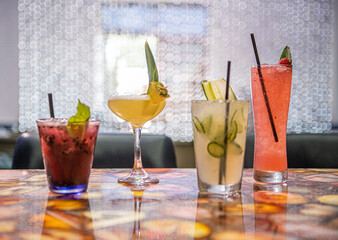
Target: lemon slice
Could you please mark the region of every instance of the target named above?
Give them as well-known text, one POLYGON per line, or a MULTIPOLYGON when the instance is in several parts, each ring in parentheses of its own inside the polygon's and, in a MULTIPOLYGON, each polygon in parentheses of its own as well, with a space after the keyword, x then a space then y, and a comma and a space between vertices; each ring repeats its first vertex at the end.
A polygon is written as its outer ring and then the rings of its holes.
MULTIPOLYGON (((226 80, 223 78, 213 81, 202 80, 202 87, 204 92, 207 99, 208 100, 224 100, 225 98, 226 80)), ((231 87, 229 85, 229 100, 237 100, 237 99, 231 87)))
POLYGON ((78 138, 79 140, 83 140, 83 138, 87 129, 88 125, 88 121, 83 121, 85 122, 68 122, 67 127, 67 131, 70 136, 75 139, 78 138))

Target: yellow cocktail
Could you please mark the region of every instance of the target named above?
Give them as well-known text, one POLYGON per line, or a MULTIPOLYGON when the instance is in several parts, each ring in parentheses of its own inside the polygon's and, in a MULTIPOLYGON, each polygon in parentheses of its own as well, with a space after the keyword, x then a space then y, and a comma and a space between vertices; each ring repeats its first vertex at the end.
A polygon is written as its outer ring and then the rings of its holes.
POLYGON ((132 95, 128 96, 116 96, 109 98, 108 105, 111 111, 121 118, 125 120, 130 123, 134 127, 142 127, 143 124, 157 116, 161 112, 165 106, 165 100, 158 102, 154 102, 150 99, 149 95, 132 95))
POLYGON ((118 182, 123 183, 134 185, 145 185, 151 183, 157 183, 160 181, 156 178, 150 177, 143 168, 141 157, 140 141, 141 131, 143 124, 157 116, 161 112, 165 106, 165 100, 159 101, 153 101, 149 95, 130 95, 126 96, 112 96, 108 101, 108 105, 111 111, 119 117, 125 120, 130 124, 133 129, 134 137, 134 156, 134 165, 132 171, 125 177, 118 179, 118 182))
POLYGON ((127 121, 132 126, 134 137, 134 165, 132 171, 125 177, 119 178, 117 182, 140 187, 145 186, 151 183, 158 183, 159 179, 149 176, 148 174, 143 168, 141 156, 141 149, 140 144, 141 132, 143 124, 157 116, 162 111, 165 106, 165 99, 169 97, 167 89, 158 79, 158 74, 155 62, 147 41, 145 45, 145 50, 147 62, 149 79, 149 86, 146 94, 136 95, 113 96, 109 98, 108 105, 111 111, 119 117, 127 121))

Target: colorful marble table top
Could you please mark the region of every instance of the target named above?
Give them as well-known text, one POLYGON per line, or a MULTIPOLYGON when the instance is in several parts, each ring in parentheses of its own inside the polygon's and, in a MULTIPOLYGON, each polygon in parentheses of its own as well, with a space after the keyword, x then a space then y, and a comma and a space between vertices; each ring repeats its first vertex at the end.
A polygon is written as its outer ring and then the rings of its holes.
POLYGON ((267 186, 255 184, 252 178, 252 168, 244 171, 241 194, 229 198, 199 193, 198 189, 195 169, 153 169, 148 171, 160 178, 160 183, 143 189, 133 189, 117 183, 117 178, 128 173, 126 169, 94 169, 91 174, 89 188, 86 193, 75 195, 59 195, 49 192, 44 170, 0 170, 0 239, 162 239, 261 239, 296 239, 338 239, 338 169, 290 169, 288 185, 267 186))

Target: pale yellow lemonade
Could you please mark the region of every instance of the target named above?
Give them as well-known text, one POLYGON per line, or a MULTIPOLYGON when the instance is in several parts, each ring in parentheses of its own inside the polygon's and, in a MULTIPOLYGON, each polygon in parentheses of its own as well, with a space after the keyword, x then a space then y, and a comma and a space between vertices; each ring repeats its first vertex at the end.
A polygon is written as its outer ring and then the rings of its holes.
POLYGON ((228 185, 237 184, 241 181, 243 164, 245 151, 249 101, 232 101, 229 105, 228 119, 225 118, 225 102, 216 100, 208 101, 196 101, 192 106, 194 129, 194 136, 195 156, 198 174, 200 183, 211 185, 219 185, 217 184, 228 185), (220 165, 223 157, 225 164, 224 172, 220 173, 220 165), (225 125, 226 121, 228 126, 227 129, 227 139, 225 139, 225 125))
POLYGON ((130 123, 134 127, 142 127, 143 124, 157 116, 161 112, 165 106, 165 100, 159 101, 161 102, 156 102, 152 101, 149 95, 129 95, 127 96, 115 96, 111 97, 108 101, 108 105, 112 112, 121 118, 125 120, 130 123))

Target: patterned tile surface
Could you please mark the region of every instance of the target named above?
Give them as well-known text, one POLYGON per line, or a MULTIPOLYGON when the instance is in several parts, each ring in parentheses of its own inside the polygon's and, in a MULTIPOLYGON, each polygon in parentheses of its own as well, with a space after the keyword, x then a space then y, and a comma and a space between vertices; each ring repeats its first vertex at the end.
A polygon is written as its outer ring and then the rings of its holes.
POLYGON ((258 185, 253 182, 251 169, 244 171, 242 187, 242 193, 236 196, 225 198, 199 193, 197 185, 195 169, 153 169, 148 171, 160 178, 160 183, 143 189, 134 189, 117 183, 117 178, 129 171, 122 169, 94 169, 91 175, 89 188, 86 193, 75 195, 59 195, 49 192, 44 170, 0 170, 0 239, 191 239, 304 239, 338 239, 338 169, 290 169, 288 185, 283 186, 279 185, 269 186, 258 185))

